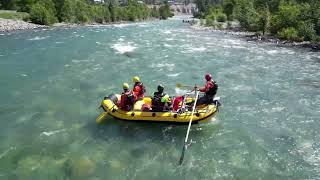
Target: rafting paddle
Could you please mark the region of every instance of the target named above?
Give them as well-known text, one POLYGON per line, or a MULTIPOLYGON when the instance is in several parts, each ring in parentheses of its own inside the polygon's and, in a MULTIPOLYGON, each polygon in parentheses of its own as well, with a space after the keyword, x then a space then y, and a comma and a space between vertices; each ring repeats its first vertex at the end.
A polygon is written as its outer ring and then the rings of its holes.
POLYGON ((198 99, 199 91, 197 91, 194 104, 193 107, 190 120, 189 123, 188 129, 186 135, 183 148, 182 151, 182 152, 179 163, 181 165, 183 161, 185 152, 187 148, 187 144, 189 133, 191 126, 192 122, 195 109, 196 105, 198 99))
POLYGON ((176 86, 178 88, 195 88, 193 86, 181 84, 182 83, 177 83, 176 86))

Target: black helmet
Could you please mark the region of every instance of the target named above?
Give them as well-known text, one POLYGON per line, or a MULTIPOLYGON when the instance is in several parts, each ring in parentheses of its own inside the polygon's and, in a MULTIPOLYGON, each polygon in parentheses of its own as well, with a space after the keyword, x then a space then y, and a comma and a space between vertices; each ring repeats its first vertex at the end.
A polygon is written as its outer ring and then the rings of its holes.
POLYGON ((158 92, 162 93, 164 90, 163 84, 162 86, 160 83, 160 86, 159 84, 157 88, 158 92))

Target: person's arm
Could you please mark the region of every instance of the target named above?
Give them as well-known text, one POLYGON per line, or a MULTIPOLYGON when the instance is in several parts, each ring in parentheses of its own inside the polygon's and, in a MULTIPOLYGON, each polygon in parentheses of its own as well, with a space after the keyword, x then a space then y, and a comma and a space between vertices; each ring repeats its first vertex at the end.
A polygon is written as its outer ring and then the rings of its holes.
POLYGON ((202 92, 207 92, 209 88, 208 87, 208 83, 206 83, 205 87, 199 88, 199 91, 202 92))

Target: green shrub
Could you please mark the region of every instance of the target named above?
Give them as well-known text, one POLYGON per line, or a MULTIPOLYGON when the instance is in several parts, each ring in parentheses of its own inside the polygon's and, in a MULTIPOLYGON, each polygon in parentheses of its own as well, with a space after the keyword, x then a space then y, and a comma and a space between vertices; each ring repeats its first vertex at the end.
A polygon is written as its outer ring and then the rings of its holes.
POLYGON ((206 26, 213 26, 215 21, 215 16, 212 12, 212 14, 206 16, 206 26))
POLYGON ((283 28, 280 32, 279 30, 278 37, 284 40, 297 41, 301 41, 301 40, 298 35, 298 31, 293 27, 288 27, 290 28, 283 28))
POLYGON ((9 19, 15 19, 22 20, 26 19, 26 21, 29 17, 29 14, 24 12, 3 12, 5 13, 0 13, 0 18, 9 19))
POLYGON ((30 16, 30 20, 34 23, 44 25, 51 25, 56 22, 57 22, 57 18, 55 16, 53 12, 53 10, 47 9, 43 3, 39 2, 35 4, 31 7, 30 16))
POLYGON ((76 20, 75 10, 76 8, 75 3, 77 3, 73 0, 65 0, 63 7, 62 5, 61 14, 61 20, 65 22, 75 22, 76 20))
POLYGON ((255 9, 252 1, 240 1, 238 7, 237 5, 236 13, 236 17, 239 21, 240 25, 244 28, 250 31, 256 31, 258 27, 257 26, 259 18, 256 9, 255 9))
POLYGON ((308 41, 312 41, 316 39, 316 32, 314 28, 314 24, 313 24, 309 22, 302 21, 299 23, 298 32, 299 37, 303 38, 303 40, 308 41))
POLYGON ((227 16, 225 14, 221 13, 217 15, 217 21, 220 22, 226 22, 227 20, 227 16))
POLYGON ((320 18, 319 18, 315 27, 315 29, 317 33, 318 36, 320 36, 320 18))
POLYGON ((91 9, 90 14, 93 21, 99 23, 103 23, 105 19, 104 17, 105 15, 105 11, 104 13, 105 9, 104 10, 103 6, 93 5, 95 6, 91 6, 91 9))
POLYGON ((89 21, 90 21, 89 15, 90 11, 90 9, 88 5, 85 1, 81 0, 77 0, 76 3, 76 8, 75 12, 76 16, 76 20, 81 23, 85 23, 89 21))

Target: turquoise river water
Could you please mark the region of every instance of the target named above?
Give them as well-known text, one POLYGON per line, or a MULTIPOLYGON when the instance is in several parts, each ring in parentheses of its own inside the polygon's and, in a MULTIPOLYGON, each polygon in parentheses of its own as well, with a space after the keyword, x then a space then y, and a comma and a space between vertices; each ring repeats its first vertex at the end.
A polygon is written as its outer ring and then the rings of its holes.
POLYGON ((169 20, 129 24, 70 28, 55 28, 47 30, 25 31, 0 35, 0 179, 42 180, 47 179, 87 179, 92 180, 105 179, 116 180, 129 179, 135 180, 172 179, 176 180, 219 179, 320 179, 320 54, 303 49, 287 48, 253 42, 219 32, 208 32, 193 29, 179 18, 174 18, 169 20), (178 165, 187 126, 164 124, 133 123, 110 119, 103 125, 96 125, 95 120, 99 113, 98 107, 103 97, 111 93, 120 92, 122 83, 131 81, 132 76, 139 75, 147 88, 147 94, 151 94, 159 83, 165 84, 167 92, 172 95, 176 93, 175 84, 179 83, 204 85, 203 75, 210 71, 219 85, 218 94, 223 105, 216 117, 207 123, 191 126, 190 143, 182 166, 178 165))

